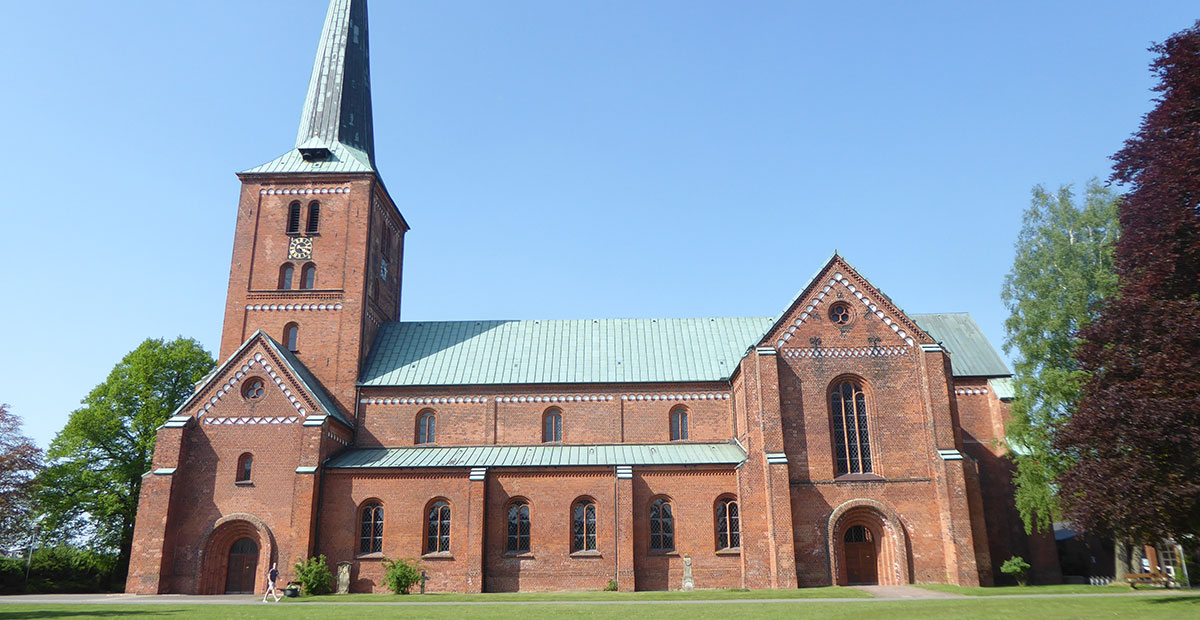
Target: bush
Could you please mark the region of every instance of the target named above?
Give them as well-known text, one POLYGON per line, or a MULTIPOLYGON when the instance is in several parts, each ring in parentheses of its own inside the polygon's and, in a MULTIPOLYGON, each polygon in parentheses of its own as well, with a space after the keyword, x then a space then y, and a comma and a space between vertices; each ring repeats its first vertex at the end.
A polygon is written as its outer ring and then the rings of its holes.
POLYGON ((1017 581, 1020 586, 1026 585, 1026 576, 1030 566, 1021 556, 1012 556, 1001 565, 1001 572, 1007 575, 1013 576, 1017 581))
POLYGON ((326 594, 330 592, 333 579, 332 574, 326 563, 326 556, 320 555, 302 562, 296 562, 294 568, 296 575, 295 580, 301 584, 302 590, 305 595, 315 595, 326 594))
POLYGON ((385 571, 384 580, 388 588, 396 594, 408 594, 412 586, 420 582, 421 578, 420 563, 414 560, 399 559, 394 561, 385 559, 383 565, 385 571))
POLYGON ((25 575, 25 561, 11 558, 0 558, 0 594, 15 594, 23 592, 25 575))
POLYGON ((616 580, 610 578, 607 583, 604 589, 606 591, 618 591, 618 584, 616 580))
MULTIPOLYGON (((113 555, 66 545, 37 548, 33 555, 26 592, 33 593, 79 593, 108 592, 121 589, 124 584, 115 574, 117 557, 113 555)), ((20 582, 13 582, 16 575, 10 560, 1 568, 4 591, 12 591, 13 586, 19 590, 24 583, 24 561, 18 559, 15 566, 19 566, 20 582)))

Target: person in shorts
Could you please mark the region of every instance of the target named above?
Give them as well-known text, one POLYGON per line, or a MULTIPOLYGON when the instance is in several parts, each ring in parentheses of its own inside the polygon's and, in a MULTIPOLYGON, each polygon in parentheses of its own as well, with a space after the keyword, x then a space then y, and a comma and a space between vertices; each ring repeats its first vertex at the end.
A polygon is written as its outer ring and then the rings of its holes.
POLYGON ((276 583, 279 574, 277 568, 276 563, 273 563, 268 573, 268 586, 267 590, 264 594, 263 602, 266 603, 268 595, 274 596, 275 602, 279 602, 280 598, 276 589, 276 583))

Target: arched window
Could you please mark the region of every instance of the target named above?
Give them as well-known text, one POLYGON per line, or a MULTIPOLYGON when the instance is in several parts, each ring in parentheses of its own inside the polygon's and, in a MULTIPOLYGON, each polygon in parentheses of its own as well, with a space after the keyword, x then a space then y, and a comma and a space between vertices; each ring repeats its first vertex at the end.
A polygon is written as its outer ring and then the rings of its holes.
POLYGON ((553 408, 546 411, 543 416, 543 442, 562 442, 562 415, 560 409, 553 408))
POLYGON ((869 443, 868 424, 865 395, 861 386, 854 381, 842 381, 835 386, 830 397, 837 474, 872 473, 872 461, 869 443))
POLYGON ((689 435, 688 430, 688 412, 686 407, 679 406, 671 410, 670 415, 670 437, 672 441, 687 440, 689 435))
POLYGON ((418 416, 417 427, 417 433, 416 444, 436 443, 436 416, 434 412, 430 411, 425 411, 418 416))
POLYGON ((284 329, 284 343, 286 348, 290 351, 294 352, 298 351, 298 325, 295 323, 288 323, 284 329))
POLYGON ((306 234, 313 234, 318 232, 320 215, 320 207, 319 203, 314 201, 308 206, 308 214, 306 230, 306 234))
POLYGON ((716 508, 717 538, 717 549, 740 549, 740 521, 737 501, 731 497, 718 500, 716 508))
POLYGON ((289 208, 286 230, 287 234, 299 234, 300 228, 301 207, 299 202, 293 202, 289 208))
POLYGON ((530 548, 530 508, 527 502, 519 500, 511 503, 508 509, 508 529, 506 551, 516 553, 528 552, 530 548))
POLYGON ((282 290, 288 290, 292 289, 294 269, 293 265, 290 263, 286 263, 281 266, 280 271, 279 283, 278 288, 282 290))
POLYGON ((872 542, 871 532, 864 526, 859 525, 848 528, 844 536, 844 542, 851 543, 868 543, 872 542))
POLYGON ((444 553, 450 551, 450 534, 451 512, 449 504, 445 501, 437 501, 430 506, 427 517, 427 535, 425 549, 425 553, 444 553))
POLYGON ((657 551, 669 551, 674 550, 674 524, 672 508, 670 502, 665 499, 657 499, 651 504, 650 513, 650 549, 657 551))
POLYGON ((359 553, 372 553, 381 552, 382 548, 383 524, 383 505, 377 502, 370 502, 363 507, 361 514, 361 525, 359 553))
POLYGON ((596 539, 596 507, 594 502, 588 499, 581 499, 574 504, 572 510, 572 543, 571 552, 592 551, 597 550, 596 539))
POLYGON ((244 453, 238 459, 236 479, 237 482, 247 482, 251 481, 252 467, 253 458, 251 453, 244 453))
POLYGON ((300 289, 311 289, 315 288, 315 277, 316 269, 315 265, 310 263, 304 266, 302 269, 300 284, 300 289))

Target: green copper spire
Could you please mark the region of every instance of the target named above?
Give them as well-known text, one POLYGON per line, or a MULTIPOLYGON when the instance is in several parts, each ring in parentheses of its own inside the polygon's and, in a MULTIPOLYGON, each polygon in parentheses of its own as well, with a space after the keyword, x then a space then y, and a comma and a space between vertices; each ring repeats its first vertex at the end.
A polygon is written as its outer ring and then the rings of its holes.
POLYGON ((374 172, 374 153, 369 61, 368 24, 366 0, 331 0, 322 32, 302 113, 296 141, 296 148, 273 161, 244 172, 259 173, 374 172))

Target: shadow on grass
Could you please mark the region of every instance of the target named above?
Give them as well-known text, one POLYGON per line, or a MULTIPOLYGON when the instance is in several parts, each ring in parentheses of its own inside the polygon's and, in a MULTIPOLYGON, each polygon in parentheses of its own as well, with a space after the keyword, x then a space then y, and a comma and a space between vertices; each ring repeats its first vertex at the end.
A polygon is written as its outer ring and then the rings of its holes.
POLYGON ((1195 594, 1166 596, 1150 598, 1150 602, 1157 605, 1168 604, 1177 605, 1187 605, 1200 607, 1200 593, 1195 594))
POLYGON ((91 606, 87 606, 76 610, 65 609, 57 610, 49 610, 43 609, 24 611, 6 611, 0 608, 0 620, 26 620, 52 618, 92 618, 125 617, 144 615, 159 617, 177 614, 180 610, 162 609, 132 610, 128 609, 112 610, 98 610, 91 606))

